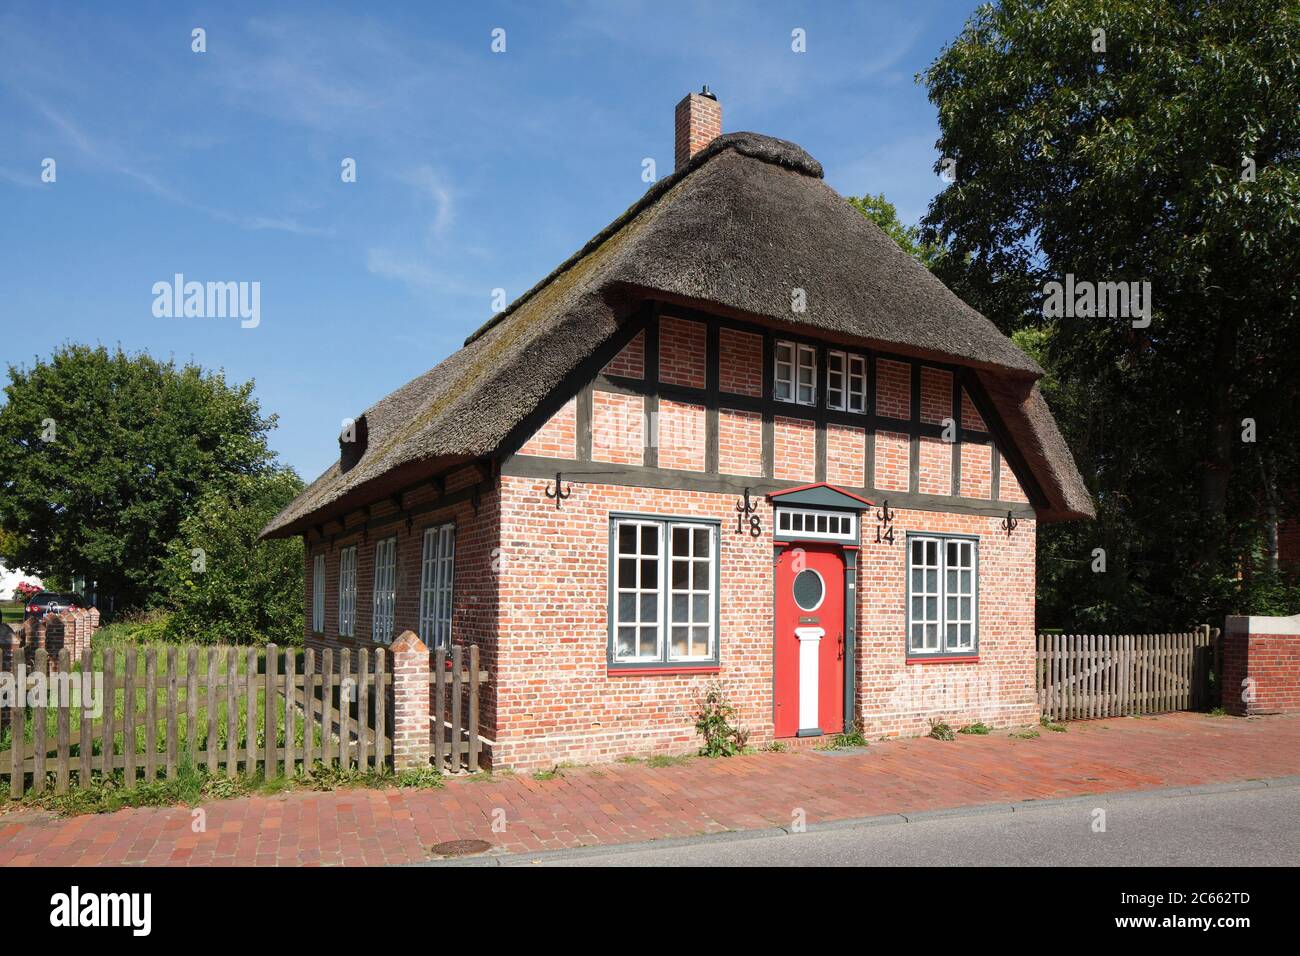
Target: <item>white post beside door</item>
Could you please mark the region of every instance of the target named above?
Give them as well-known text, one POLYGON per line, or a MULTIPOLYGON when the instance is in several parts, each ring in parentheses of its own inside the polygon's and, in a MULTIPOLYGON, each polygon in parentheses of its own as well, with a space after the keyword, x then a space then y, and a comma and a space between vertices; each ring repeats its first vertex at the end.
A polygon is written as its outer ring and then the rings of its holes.
POLYGON ((795 633, 800 642, 799 653, 799 731, 819 730, 819 645, 825 634, 825 630, 820 627, 795 627, 795 633))

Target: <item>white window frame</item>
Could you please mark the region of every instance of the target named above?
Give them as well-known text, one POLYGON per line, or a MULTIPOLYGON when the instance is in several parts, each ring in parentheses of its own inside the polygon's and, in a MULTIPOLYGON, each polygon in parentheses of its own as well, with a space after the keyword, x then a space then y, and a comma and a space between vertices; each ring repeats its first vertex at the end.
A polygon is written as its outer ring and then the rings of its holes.
POLYGON ((908 657, 924 658, 930 656, 947 657, 978 656, 978 604, 979 580, 978 539, 965 536, 914 534, 907 537, 906 576, 906 651, 908 657), (918 544, 923 549, 921 565, 915 562, 915 549, 918 544), (968 627, 969 640, 962 640, 961 628, 968 627), (962 600, 968 600, 968 613, 962 613, 962 600), (930 561, 929 545, 934 545, 934 560, 930 561), (954 549, 957 559, 954 566, 950 549, 954 549), (928 577, 934 573, 933 585, 928 577))
POLYGON ((372 595, 372 623, 371 640, 379 643, 389 644, 393 641, 396 597, 396 535, 376 541, 374 548, 374 585, 372 595))
POLYGON ((776 510, 776 536, 778 540, 811 539, 841 541, 857 544, 857 515, 851 512, 779 506, 776 510))
POLYGON ((453 601, 455 535, 454 522, 427 527, 423 533, 419 618, 419 636, 429 648, 447 647, 450 643, 453 601))
POLYGON ((326 576, 326 559, 324 553, 313 556, 312 593, 312 615, 311 628, 314 633, 323 633, 325 626, 325 598, 326 576))
POLYGON ((354 637, 356 624, 357 582, 357 545, 352 545, 339 549, 339 587, 338 634, 344 637, 354 637))
POLYGON ((858 414, 864 413, 866 406, 866 361, 863 356, 836 350, 827 350, 827 408, 858 414))
POLYGON ((814 407, 817 403, 817 366, 816 349, 812 346, 779 339, 774 347, 774 379, 773 396, 777 401, 814 407))
POLYGON ((720 529, 717 522, 683 518, 664 518, 634 515, 611 516, 609 583, 609 624, 608 663, 615 667, 654 667, 717 664, 719 638, 718 611, 720 529), (634 654, 620 654, 620 639, 627 629, 636 629, 634 654), (686 628, 687 654, 676 654, 673 649, 674 628, 686 628), (635 551, 622 551, 622 528, 635 528, 635 551), (687 554, 673 554, 673 538, 678 530, 687 534, 687 554), (682 563, 686 564, 685 587, 674 584, 673 568, 682 563), (708 536, 704 555, 696 553, 696 533, 701 530, 708 536), (641 570, 647 560, 656 561, 652 583, 645 580, 641 570), (698 628, 708 628, 704 648, 695 647, 695 635, 698 628), (707 595, 704 617, 696 617, 696 598, 707 595), (703 566, 704 588, 696 587, 696 566, 703 566), (644 533, 653 528, 653 550, 648 550, 644 533), (631 617, 624 618, 624 605, 630 597, 631 617), (673 620, 678 609, 685 610, 685 618, 673 620), (625 578, 627 568, 633 568, 632 581, 625 578))

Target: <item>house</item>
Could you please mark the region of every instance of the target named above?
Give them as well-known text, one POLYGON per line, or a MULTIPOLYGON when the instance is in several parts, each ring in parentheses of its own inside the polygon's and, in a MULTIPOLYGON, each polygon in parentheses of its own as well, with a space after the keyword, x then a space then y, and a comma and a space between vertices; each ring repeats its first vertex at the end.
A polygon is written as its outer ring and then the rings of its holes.
POLYGON ((517 768, 694 749, 693 708, 708 681, 719 680, 755 744, 835 733, 857 720, 871 736, 925 733, 930 718, 1004 726, 1035 721, 1035 535, 1039 523, 1090 517, 1092 502, 1036 384, 1041 368, 823 182, 821 164, 793 143, 751 133, 722 134, 720 105, 708 92, 686 96, 676 110, 676 169, 551 274, 469 337, 462 349, 358 415, 341 436, 339 459, 264 529, 263 537, 304 536, 307 643, 317 647, 374 646, 411 628, 429 645, 478 644, 490 673, 480 723, 496 765, 517 768))

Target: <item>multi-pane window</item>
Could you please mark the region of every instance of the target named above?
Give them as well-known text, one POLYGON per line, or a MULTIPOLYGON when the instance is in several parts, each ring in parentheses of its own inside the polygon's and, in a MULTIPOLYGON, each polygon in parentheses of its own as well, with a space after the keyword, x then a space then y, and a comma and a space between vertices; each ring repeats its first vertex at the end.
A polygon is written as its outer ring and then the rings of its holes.
POLYGON ((866 382, 866 362, 862 356, 849 354, 839 351, 827 351, 827 406, 832 409, 843 410, 855 413, 865 412, 866 382))
POLYGON ((396 561, 396 537, 390 537, 376 543, 374 552, 375 564, 373 596, 372 640, 384 643, 391 643, 393 636, 395 601, 396 561))
POLYGON ((650 664, 672 662, 708 662, 717 660, 717 528, 714 524, 647 518, 616 518, 613 527, 611 634, 611 661, 617 664, 650 664))
POLYGON ((908 652, 912 655, 974 654, 977 644, 977 564, 976 543, 973 539, 914 536, 909 539, 908 564, 908 652))
POLYGON ((849 513, 841 513, 802 509, 782 508, 776 510, 778 534, 807 538, 820 538, 856 541, 856 516, 849 513))
POLYGON ((317 554, 313 559, 312 590, 312 619, 311 628, 314 633, 324 632, 325 622, 325 554, 317 554))
POLYGON ((355 637, 357 592, 357 549, 355 545, 340 549, 339 578, 338 629, 339 636, 355 637))
POLYGON ((452 523, 426 529, 423 537, 419 621, 419 635, 429 648, 448 646, 451 630, 455 527, 452 523))
POLYGON ((779 401, 808 405, 816 405, 816 350, 810 346, 784 341, 777 341, 775 348, 774 397, 779 401))

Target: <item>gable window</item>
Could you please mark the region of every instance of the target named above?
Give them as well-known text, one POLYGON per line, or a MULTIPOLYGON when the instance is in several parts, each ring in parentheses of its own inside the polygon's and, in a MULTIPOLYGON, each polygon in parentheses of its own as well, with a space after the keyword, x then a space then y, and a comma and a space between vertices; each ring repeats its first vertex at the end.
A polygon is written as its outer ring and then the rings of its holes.
POLYGON ((377 542, 375 546, 375 570, 373 596, 372 639, 377 642, 391 643, 393 638, 395 601, 396 557, 396 537, 391 537, 377 542))
POLYGON ((977 650, 977 543, 968 537, 909 536, 908 546, 908 656, 933 656, 974 655, 977 650))
POLYGON ((716 523, 644 517, 619 517, 612 520, 611 542, 610 662, 617 665, 660 665, 676 663, 717 663, 717 636, 718 528, 716 523))
POLYGON ((419 618, 419 636, 429 648, 446 647, 449 642, 451 628, 455 525, 450 523, 425 529, 423 540, 419 618))
POLYGON ((859 413, 865 412, 866 380, 866 366, 864 357, 839 351, 827 351, 827 408, 859 413))
POLYGON ((311 627, 313 632, 320 633, 324 631, 325 621, 325 554, 316 554, 313 559, 312 590, 312 622, 311 627))
POLYGON ((355 637, 357 590, 357 549, 354 545, 340 549, 339 581, 338 632, 340 636, 355 637))
POLYGON ((816 405, 816 352, 813 347, 786 341, 777 341, 775 349, 774 397, 779 401, 808 405, 816 405))

